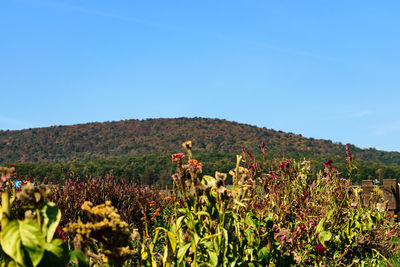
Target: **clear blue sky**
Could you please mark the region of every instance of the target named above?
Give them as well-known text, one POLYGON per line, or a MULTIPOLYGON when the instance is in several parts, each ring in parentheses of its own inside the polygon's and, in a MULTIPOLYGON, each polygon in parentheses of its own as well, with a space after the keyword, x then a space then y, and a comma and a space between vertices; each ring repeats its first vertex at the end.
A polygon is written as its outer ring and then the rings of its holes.
POLYGON ((0 2, 0 89, 2 104, 0 115, 0 129, 16 129, 135 118, 182 117, 202 117, 221 118, 301 134, 307 137, 321 138, 364 147, 400 151, 400 1, 289 1, 217 0, 185 1, 171 0, 121 1, 99 0, 62 1, 50 0, 8 0, 0 2))

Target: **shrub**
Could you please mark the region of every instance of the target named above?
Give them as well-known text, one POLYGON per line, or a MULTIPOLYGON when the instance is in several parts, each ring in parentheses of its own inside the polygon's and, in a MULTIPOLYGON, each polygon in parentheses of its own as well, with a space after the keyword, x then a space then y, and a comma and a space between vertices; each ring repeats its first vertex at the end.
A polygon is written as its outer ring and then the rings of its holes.
POLYGON ((161 214, 170 206, 172 201, 164 200, 168 193, 149 186, 144 186, 126 182, 118 182, 110 176, 94 179, 88 179, 83 182, 79 182, 72 180, 67 181, 64 185, 50 185, 51 192, 49 198, 51 201, 55 202, 62 212, 63 216, 60 223, 62 227, 66 226, 69 222, 77 221, 79 217, 84 222, 88 221, 87 213, 81 210, 81 207, 85 201, 89 201, 94 205, 100 205, 110 200, 112 206, 118 210, 122 220, 128 223, 131 228, 137 228, 141 234, 145 230, 142 218, 148 218, 150 226, 162 221, 160 217, 158 221, 154 220, 150 221, 156 211, 161 214))
MULTIPOLYGON (((157 228, 155 237, 146 239, 142 258, 150 265, 160 263, 164 265, 186 266, 187 263, 198 265, 227 266, 231 264, 250 266, 261 266, 270 265, 287 266, 292 264, 303 265, 345 266, 359 264, 377 265, 382 259, 387 262, 387 258, 397 252, 399 246, 391 240, 400 233, 397 225, 385 218, 385 212, 377 209, 377 203, 364 203, 361 197, 361 189, 352 187, 351 182, 352 170, 356 169, 352 164, 352 154, 347 150, 348 179, 341 178, 341 173, 333 166, 332 161, 325 162, 325 170, 319 173, 316 178, 309 177, 310 163, 305 160, 299 163, 286 159, 268 164, 264 162, 257 162, 249 151, 244 151, 243 155, 237 157, 236 168, 230 172, 234 184, 230 194, 223 183, 227 175, 216 172, 215 177, 201 175, 201 164, 192 157, 190 141, 183 144, 187 150, 188 160, 185 165, 182 155, 174 155, 171 159, 177 163, 177 173, 173 175, 175 194, 182 196, 184 208, 176 208, 168 228, 157 228), (159 241, 165 242, 163 252, 157 252, 152 250, 159 241), (187 196, 185 188, 190 188, 187 196)), ((265 154, 265 146, 259 147, 265 154)))

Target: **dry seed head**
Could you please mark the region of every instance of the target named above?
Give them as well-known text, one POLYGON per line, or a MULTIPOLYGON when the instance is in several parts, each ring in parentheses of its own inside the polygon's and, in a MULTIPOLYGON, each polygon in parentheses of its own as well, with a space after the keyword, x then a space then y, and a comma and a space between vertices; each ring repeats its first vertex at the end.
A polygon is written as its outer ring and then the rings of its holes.
POLYGON ((17 193, 17 198, 22 201, 30 203, 35 205, 39 205, 41 203, 46 200, 47 196, 50 192, 50 189, 46 187, 48 186, 42 185, 40 185, 36 187, 31 183, 26 183, 28 184, 23 185, 21 191, 17 193))
POLYGON ((219 180, 225 181, 227 177, 227 174, 225 173, 221 173, 217 171, 215 173, 215 177, 218 181, 219 180))
POLYGON ((0 184, 7 182, 11 177, 13 173, 15 170, 15 168, 13 167, 9 168, 5 167, 0 167, 0 175, 1 173, 0 177, 1 181, 0 179, 0 184))
POLYGON ((188 149, 186 150, 191 150, 192 148, 192 142, 191 141, 187 141, 182 144, 183 148, 188 149))

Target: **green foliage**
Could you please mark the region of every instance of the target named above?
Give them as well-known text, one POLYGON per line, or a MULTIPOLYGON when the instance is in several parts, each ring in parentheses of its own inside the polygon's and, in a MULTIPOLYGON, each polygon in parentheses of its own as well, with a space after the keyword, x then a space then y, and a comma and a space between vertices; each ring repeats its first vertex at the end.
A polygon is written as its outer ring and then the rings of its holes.
POLYGON ((12 218, 10 210, 15 198, 15 189, 10 186, 8 179, 1 181, 8 183, 1 186, 12 188, 1 193, 1 225, 0 240, 2 260, 3 265, 10 266, 58 266, 65 265, 69 259, 68 249, 66 244, 62 240, 53 238, 56 228, 59 223, 61 218, 61 214, 57 206, 53 203, 46 200, 48 190, 43 186, 35 187, 31 184, 25 184, 17 195, 18 201, 25 201, 28 205, 25 209, 26 218, 22 220, 12 218))
MULTIPOLYGON (((18 171, 19 179, 32 179, 49 183, 63 184, 67 181, 72 180, 84 181, 88 178, 96 179, 99 177, 104 177, 110 174, 118 181, 124 181, 146 185, 151 185, 162 188, 171 187, 170 175, 173 171, 174 167, 170 160, 170 154, 150 154, 116 158, 101 158, 90 160, 68 162, 61 164, 32 164, 28 163, 16 164, 18 171)), ((353 173, 353 182, 359 185, 363 179, 392 179, 400 177, 400 165, 388 164, 357 159, 354 163, 359 167, 353 173)), ((236 166, 232 160, 236 154, 235 152, 196 151, 197 159, 205 164, 203 168, 204 173, 212 173, 216 171, 227 172, 236 166)), ((323 163, 330 159, 330 156, 307 155, 311 163, 311 167, 310 176, 315 177, 318 172, 323 169, 323 163)), ((336 168, 347 176, 347 165, 344 157, 333 157, 336 168)), ((266 158, 269 162, 273 162, 277 158, 281 158, 280 154, 270 151, 266 154, 266 158)), ((306 155, 299 156, 298 153, 286 153, 285 155, 301 162, 306 155)), ((260 160, 263 154, 255 152, 255 157, 260 160)), ((227 182, 232 183, 230 175, 227 182)))
POLYGON ((130 183, 121 179, 119 183, 111 176, 99 179, 87 179, 84 183, 68 179, 64 185, 39 185, 25 184, 17 194, 10 180, 14 168, 1 168, 0 186, 5 190, 1 195, 1 220, 0 245, 3 265, 12 266, 62 266, 68 262, 80 266, 96 265, 177 266, 348 266, 377 266, 383 262, 389 265, 396 260, 400 246, 396 238, 400 233, 400 226, 382 210, 383 194, 377 187, 367 202, 362 195, 362 189, 353 186, 353 182, 362 168, 355 168, 352 153, 348 150, 343 170, 331 161, 326 161, 324 170, 314 170, 310 161, 286 159, 274 160, 266 152, 265 144, 260 145, 261 154, 255 155, 245 148, 227 173, 217 171, 214 176, 203 175, 203 163, 192 157, 192 142, 185 142, 183 146, 188 154, 176 153, 171 158, 177 170, 172 176, 173 186, 172 193, 130 183), (69 247, 76 249, 68 254, 66 243, 54 237, 60 223, 72 222, 67 231, 70 237, 69 247), (12 211, 15 195, 19 206, 12 211), (13 217, 23 211, 25 215, 17 219, 13 217), (91 200, 93 204, 86 203, 80 208, 85 200, 91 200), (49 197, 57 201, 57 205, 49 201, 49 197))

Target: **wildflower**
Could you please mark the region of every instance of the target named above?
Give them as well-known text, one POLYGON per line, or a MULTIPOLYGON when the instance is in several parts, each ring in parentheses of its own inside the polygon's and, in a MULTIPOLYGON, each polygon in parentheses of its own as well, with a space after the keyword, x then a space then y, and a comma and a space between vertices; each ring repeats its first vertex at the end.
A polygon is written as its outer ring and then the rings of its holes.
POLYGON ((279 169, 281 170, 285 170, 285 169, 290 167, 290 164, 292 160, 290 159, 285 160, 287 161, 281 161, 280 164, 279 169))
POLYGON ((11 168, 15 166, 14 164, 10 164, 9 167, 11 168))
POLYGON ((352 156, 352 152, 350 150, 348 145, 346 143, 345 148, 345 149, 347 153, 347 157, 346 158, 347 160, 351 160, 353 155, 352 156))
POLYGON ((257 147, 261 150, 265 150, 266 146, 264 142, 262 141, 260 145, 257 147))
POLYGON ((156 212, 160 212, 161 210, 162 209, 158 208, 157 207, 156 212))
POLYGON ((198 162, 199 161, 195 159, 191 159, 190 161, 189 159, 189 165, 195 168, 201 169, 202 167, 202 163, 198 162))
POLYGON ((324 245, 319 244, 318 243, 315 247, 316 252, 321 253, 325 252, 327 250, 326 247, 322 246, 324 245))
POLYGON ((140 220, 144 221, 145 220, 147 219, 144 217, 143 216, 140 220))
POLYGON ((168 196, 163 199, 167 200, 171 200, 173 198, 170 196, 168 196))
POLYGON ((149 204, 155 204, 155 201, 148 201, 149 204))
POLYGON ((59 238, 64 241, 66 241, 65 232, 62 228, 58 225, 55 232, 55 235, 59 238))
POLYGON ((331 160, 329 160, 324 163, 324 164, 326 168, 328 168, 332 165, 333 161, 331 160))
POLYGON ((171 159, 173 162, 177 162, 181 161, 184 157, 184 154, 182 153, 176 153, 171 155, 171 159))
POLYGON ((178 178, 178 174, 176 173, 171 176, 175 182, 178 178))
POLYGON ((153 217, 149 220, 154 221, 156 219, 153 217))

